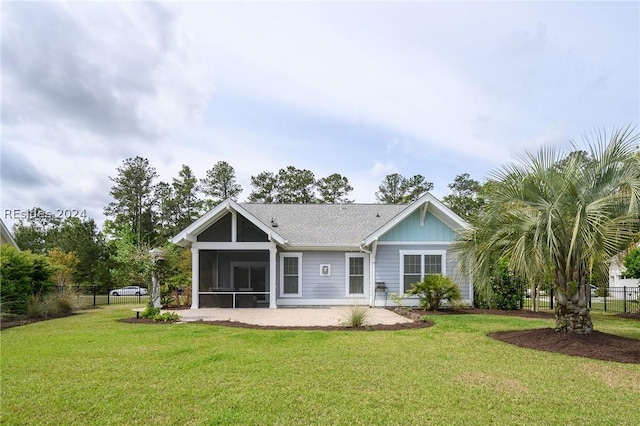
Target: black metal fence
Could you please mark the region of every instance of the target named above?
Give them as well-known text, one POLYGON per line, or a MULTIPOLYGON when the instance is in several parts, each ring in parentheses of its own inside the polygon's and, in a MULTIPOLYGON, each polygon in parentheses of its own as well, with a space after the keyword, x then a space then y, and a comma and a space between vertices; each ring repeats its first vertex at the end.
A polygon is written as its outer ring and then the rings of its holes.
MULTIPOLYGON (((625 313, 640 313, 640 287, 609 287, 604 296, 597 296, 596 293, 591 295, 589 306, 592 312, 625 313)), ((556 302, 554 299, 553 289, 548 294, 543 292, 539 293, 536 299, 538 309, 543 310, 553 310, 556 302)), ((523 299, 522 309, 531 309, 533 305, 533 299, 529 295, 523 299)))
POLYGON ((146 304, 150 298, 149 291, 144 287, 122 287, 100 286, 95 285, 93 286, 77 286, 73 289, 77 291, 82 301, 84 306, 114 305, 127 304, 146 304))

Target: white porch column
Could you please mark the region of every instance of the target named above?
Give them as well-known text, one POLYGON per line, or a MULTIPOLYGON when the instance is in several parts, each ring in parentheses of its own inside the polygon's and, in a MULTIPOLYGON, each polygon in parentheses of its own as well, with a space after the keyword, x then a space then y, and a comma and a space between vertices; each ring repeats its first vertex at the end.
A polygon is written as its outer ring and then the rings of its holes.
POLYGON ((199 249, 191 247, 192 255, 192 302, 191 309, 199 309, 199 249))
POLYGON ((276 299, 277 284, 276 281, 276 262, 277 248, 269 248, 270 256, 270 264, 269 269, 270 273, 269 282, 269 308, 273 309, 277 308, 276 299))

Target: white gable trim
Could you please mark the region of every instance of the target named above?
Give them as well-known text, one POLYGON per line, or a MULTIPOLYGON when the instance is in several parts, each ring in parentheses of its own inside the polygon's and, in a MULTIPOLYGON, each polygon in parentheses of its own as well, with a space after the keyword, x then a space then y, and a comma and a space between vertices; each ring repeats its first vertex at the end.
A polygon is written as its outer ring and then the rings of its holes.
POLYGON ((212 225, 223 217, 229 212, 232 214, 232 242, 236 240, 236 234, 235 225, 237 222, 237 213, 239 213, 266 234, 270 240, 274 241, 280 244, 287 244, 287 240, 274 231, 267 225, 263 223, 233 200, 227 199, 213 209, 209 211, 170 240, 173 243, 185 247, 196 241, 198 236, 212 225))
POLYGON ((414 202, 388 222, 364 240, 364 246, 369 245, 409 216, 417 209, 421 209, 421 223, 422 225, 427 211, 442 221, 451 228, 456 231, 463 229, 470 229, 470 225, 429 193, 426 193, 414 202))

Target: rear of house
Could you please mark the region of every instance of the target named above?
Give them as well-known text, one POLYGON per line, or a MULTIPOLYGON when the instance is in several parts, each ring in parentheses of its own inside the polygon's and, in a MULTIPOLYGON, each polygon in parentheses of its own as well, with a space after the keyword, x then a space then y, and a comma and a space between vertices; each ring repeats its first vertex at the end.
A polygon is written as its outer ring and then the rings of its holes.
MULTIPOLYGON (((469 278, 460 275, 458 263, 450 249, 460 230, 469 226, 430 194, 426 194, 410 205, 356 204, 262 204, 242 203, 226 200, 173 238, 172 243, 191 248, 193 258, 192 309, 204 307, 247 307, 326 306, 358 304, 374 306, 389 306, 391 294, 403 295, 413 282, 420 281, 425 274, 440 273, 450 276, 459 286, 465 302, 473 303, 473 288, 469 278)), ((417 298, 408 298, 403 302, 407 305, 417 305, 417 298)))

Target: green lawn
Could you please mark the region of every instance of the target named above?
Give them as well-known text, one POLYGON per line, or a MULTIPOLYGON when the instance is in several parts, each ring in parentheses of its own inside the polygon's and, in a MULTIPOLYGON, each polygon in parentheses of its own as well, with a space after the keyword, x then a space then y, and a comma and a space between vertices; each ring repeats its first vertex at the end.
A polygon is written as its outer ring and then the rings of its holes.
MULTIPOLYGON (((163 424, 188 425, 211 424, 458 424, 462 425, 507 424, 640 424, 640 365, 617 364, 522 349, 487 338, 489 332, 552 326, 552 320, 531 320, 507 317, 468 315, 434 316, 435 327, 395 332, 369 332, 273 331, 217 327, 195 324, 145 325, 119 323, 116 319, 133 316, 132 305, 107 307, 64 318, 1 331, 1 425, 28 424, 163 424)), ((640 322, 595 314, 594 321, 598 330, 640 339, 640 322)))

